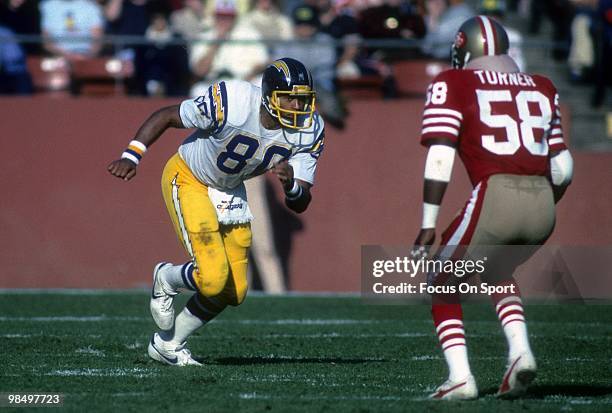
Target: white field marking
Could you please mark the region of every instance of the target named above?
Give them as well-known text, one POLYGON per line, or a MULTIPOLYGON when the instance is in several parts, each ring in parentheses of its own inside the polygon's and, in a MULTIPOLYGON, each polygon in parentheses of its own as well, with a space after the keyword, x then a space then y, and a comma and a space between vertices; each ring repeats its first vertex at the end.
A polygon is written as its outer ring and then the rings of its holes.
MULTIPOLYGON (((388 323, 396 325, 402 323, 397 320, 387 319, 284 319, 271 320, 251 319, 239 319, 237 320, 215 320, 214 324, 222 324, 269 325, 311 325, 315 326, 326 325, 367 325, 388 323)), ((0 316, 0 322, 7 321, 32 322, 115 322, 120 321, 143 322, 150 322, 150 317, 124 316, 115 316, 100 315, 96 316, 0 316)), ((586 328, 599 327, 610 327, 606 324, 597 322, 590 323, 578 322, 528 322, 529 325, 536 325, 551 326, 563 323, 565 328, 569 325, 575 325, 586 328)), ((468 332, 466 336, 471 337, 479 337, 469 333, 470 330, 474 330, 473 325, 484 324, 493 324, 498 325, 500 321, 486 321, 470 320, 468 323, 468 332)), ((564 338, 571 338, 593 340, 612 340, 612 336, 592 336, 588 335, 578 336, 577 335, 571 336, 563 335, 564 338)), ((414 323, 431 324, 431 320, 427 319, 421 320, 410 320, 410 323, 414 323)), ((546 334, 542 335, 532 334, 531 337, 536 338, 540 336, 549 338, 555 336, 551 334, 546 334)))
POLYGON ((43 337, 43 334, 21 334, 17 333, 13 334, 9 333, 10 334, 0 334, 0 338, 13 339, 24 338, 43 337))
MULTIPOLYGON (((444 357, 437 355, 424 355, 420 356, 412 356, 409 360, 416 361, 425 361, 438 360, 442 360, 445 358, 444 357)), ((470 356, 470 360, 506 360, 506 356, 470 356)))
POLYGON ((97 316, 33 316, 29 317, 19 316, 14 317, 6 316, 0 317, 0 321, 20 321, 25 322, 29 321, 36 322, 104 322, 111 321, 109 322, 122 321, 142 321, 150 319, 145 317, 117 316, 112 316, 101 315, 97 316))
POLYGON ((145 392, 129 392, 125 393, 112 393, 111 396, 116 397, 135 397, 150 396, 150 394, 145 392))
POLYGON ((415 356, 411 357, 411 360, 416 361, 423 361, 436 360, 440 360, 444 358, 440 356, 428 355, 423 355, 421 356, 415 356))
POLYGON ((567 403, 577 405, 608 405, 612 404, 612 398, 607 397, 605 398, 600 398, 595 396, 591 397, 575 397, 560 395, 553 395, 547 396, 541 399, 540 402, 551 404, 563 403, 567 403))
MULTIPOLYGON (((310 338, 314 339, 331 338, 383 338, 396 337, 400 338, 423 337, 428 337, 433 336, 432 334, 422 333, 391 333, 369 334, 365 333, 361 334, 348 334, 333 332, 327 333, 301 334, 286 334, 278 333, 248 336, 244 335, 240 336, 245 337, 262 338, 266 339, 271 338, 271 339, 280 338, 310 338)), ((200 338, 206 339, 210 336, 200 336, 200 338)), ((227 338, 235 338, 235 336, 229 336, 228 334, 227 338)), ((219 338, 216 335, 215 338, 219 338)))
MULTIPOLYGON (((252 355, 252 357, 256 357, 261 359, 278 360, 309 360, 314 359, 324 361, 327 359, 323 357, 309 356, 298 355, 294 356, 288 355, 268 354, 265 355, 252 355)), ((388 358, 374 357, 359 357, 359 361, 388 361, 388 358)), ((330 360, 330 364, 333 364, 334 362, 330 360)), ((351 359, 348 356, 347 359, 351 359)))
POLYGON ((297 399, 302 400, 336 400, 340 401, 345 400, 366 400, 389 401, 395 401, 406 400, 408 399, 395 396, 377 396, 373 395, 355 396, 329 396, 321 395, 311 396, 303 395, 295 397, 291 396, 282 396, 253 392, 251 393, 242 393, 238 394, 239 399, 256 400, 286 400, 290 399, 293 400, 297 399))
MULTIPOLYGON (((239 324, 248 324, 279 325, 341 325, 364 324, 375 324, 382 320, 347 319, 289 319, 267 320, 245 319, 247 320, 235 320, 233 321, 239 324)), ((229 320, 225 320, 225 322, 231 321, 229 320)), ((385 320, 389 322, 393 320, 385 320)))
POLYGON ((569 357, 564 359, 566 360, 564 361, 571 362, 594 362, 603 361, 604 359, 585 358, 581 357, 569 357))
POLYGON ((70 377, 74 376, 95 377, 137 377, 141 378, 155 376, 158 374, 153 371, 141 368, 121 368, 99 369, 84 368, 82 369, 60 370, 55 370, 45 374, 47 376, 53 376, 70 377))
MULTIPOLYGON (((54 334, 48 334, 38 333, 32 334, 10 333, 0 334, 0 338, 13 339, 23 339, 40 338, 44 337, 45 338, 73 338, 77 335, 73 334, 66 334, 62 335, 54 334)), ((102 337, 102 335, 96 334, 92 334, 88 335, 78 335, 79 338, 87 338, 98 339, 102 337)))
POLYGON ((342 386, 341 384, 325 381, 316 380, 311 378, 294 379, 288 378, 267 378, 252 377, 248 378, 242 378, 244 379, 236 378, 230 379, 230 381, 239 382, 258 383, 262 383, 266 382, 271 383, 278 383, 297 382, 308 385, 313 386, 336 387, 342 386))
POLYGON ((125 347, 130 350, 134 350, 143 347, 143 344, 139 342, 135 342, 131 344, 125 344, 125 347))
MULTIPOLYGON (((410 392, 418 392, 422 389, 403 387, 399 389, 395 386, 387 384, 371 383, 367 378, 363 378, 364 382, 340 382, 334 381, 329 377, 316 379, 311 377, 293 377, 289 376, 285 377, 273 375, 262 377, 235 377, 228 380, 235 382, 260 383, 266 382, 269 383, 300 383, 315 387, 319 386, 324 387, 352 388, 357 387, 361 388, 365 386, 367 381, 367 387, 370 388, 394 389, 410 392)), ((402 385, 401 381, 398 385, 398 387, 402 385)), ((399 376, 393 376, 397 378, 399 376)))
MULTIPOLYGON (((269 320, 247 319, 242 319, 238 320, 215 320, 215 324, 280 325, 347 325, 378 324, 382 322, 391 323, 397 323, 397 320, 337 319, 285 319, 269 320)), ((150 317, 122 316, 112 316, 100 315, 98 316, 32 316, 28 317, 22 316, 0 316, 0 322, 5 321, 18 321, 25 322, 29 321, 36 322, 105 322, 128 321, 150 321, 150 317)))
POLYGON ((94 355, 98 357, 105 357, 105 355, 104 351, 95 349, 90 345, 90 346, 84 348, 80 348, 74 351, 77 353, 94 355))

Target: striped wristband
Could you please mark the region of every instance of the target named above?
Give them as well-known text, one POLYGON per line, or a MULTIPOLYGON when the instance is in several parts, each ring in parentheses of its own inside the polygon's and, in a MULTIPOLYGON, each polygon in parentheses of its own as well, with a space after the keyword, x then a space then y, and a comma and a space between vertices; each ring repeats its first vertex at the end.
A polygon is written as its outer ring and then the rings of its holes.
POLYGON ((129 144, 126 150, 122 153, 121 158, 125 158, 133 162, 138 165, 144 154, 147 150, 147 147, 141 142, 136 140, 132 140, 129 144))

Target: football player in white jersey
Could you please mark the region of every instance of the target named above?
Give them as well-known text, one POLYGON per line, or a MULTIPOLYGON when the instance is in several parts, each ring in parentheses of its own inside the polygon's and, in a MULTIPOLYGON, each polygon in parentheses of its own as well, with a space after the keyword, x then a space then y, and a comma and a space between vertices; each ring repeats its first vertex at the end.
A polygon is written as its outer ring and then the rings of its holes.
POLYGON ((229 305, 236 306, 244 301, 247 290, 247 261, 251 238, 250 223, 252 216, 249 210, 243 181, 271 170, 278 178, 284 189, 286 206, 299 214, 308 208, 318 159, 324 147, 324 122, 315 110, 315 94, 311 74, 302 63, 294 59, 283 58, 273 62, 264 72, 261 89, 245 81, 222 81, 211 85, 203 96, 158 110, 145 121, 120 158, 108 165, 108 171, 119 179, 130 180, 136 175, 137 165, 148 148, 170 127, 196 129, 180 146, 177 152, 167 163, 162 175, 162 193, 175 230, 191 259, 186 264, 178 265, 163 262, 156 265, 153 272, 153 285, 150 306, 152 315, 160 330, 152 336, 148 348, 149 356, 160 362, 172 365, 199 365, 185 346, 186 340, 192 333, 215 317, 229 305), (174 318, 173 299, 181 290, 192 290, 194 294, 180 313, 174 318))

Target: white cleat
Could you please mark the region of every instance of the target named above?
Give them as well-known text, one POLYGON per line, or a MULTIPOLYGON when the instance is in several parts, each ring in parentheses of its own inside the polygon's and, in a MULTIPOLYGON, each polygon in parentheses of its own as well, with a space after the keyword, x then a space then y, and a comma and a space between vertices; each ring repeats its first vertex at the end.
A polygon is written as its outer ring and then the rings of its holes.
POLYGON ((434 393, 429 396, 430 399, 441 400, 472 400, 478 398, 478 391, 475 379, 471 374, 462 380, 454 381, 448 380, 438 387, 434 393))
POLYGON ((171 330, 174 324, 174 315, 173 300, 177 292, 172 289, 163 279, 163 275, 165 267, 172 264, 162 262, 156 265, 153 272, 153 283, 150 302, 150 310, 153 318, 158 327, 162 330, 171 330))
POLYGON ((525 394, 529 385, 534 381, 536 374, 537 367, 534 356, 531 352, 527 352, 509 360, 507 369, 504 375, 502 382, 496 395, 501 398, 514 398, 519 397, 525 394))
POLYGON ((158 333, 155 333, 149 342, 148 351, 149 356, 153 359, 164 364, 175 366, 187 366, 191 365, 196 366, 202 366, 202 364, 192 358, 191 353, 188 349, 185 348, 186 343, 184 342, 177 346, 176 344, 162 340, 158 333))

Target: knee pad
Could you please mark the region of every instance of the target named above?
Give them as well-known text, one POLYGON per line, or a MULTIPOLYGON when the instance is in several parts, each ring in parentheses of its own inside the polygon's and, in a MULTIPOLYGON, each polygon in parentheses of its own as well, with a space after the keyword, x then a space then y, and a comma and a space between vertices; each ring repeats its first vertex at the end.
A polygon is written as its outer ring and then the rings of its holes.
POLYGON ((223 250, 212 254, 203 254, 209 256, 202 257, 200 253, 196 253, 196 258, 197 268, 194 272, 193 277, 199 292, 206 297, 213 297, 220 294, 226 286, 230 273, 230 269, 228 261, 223 250))

